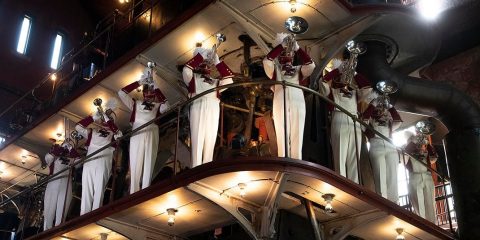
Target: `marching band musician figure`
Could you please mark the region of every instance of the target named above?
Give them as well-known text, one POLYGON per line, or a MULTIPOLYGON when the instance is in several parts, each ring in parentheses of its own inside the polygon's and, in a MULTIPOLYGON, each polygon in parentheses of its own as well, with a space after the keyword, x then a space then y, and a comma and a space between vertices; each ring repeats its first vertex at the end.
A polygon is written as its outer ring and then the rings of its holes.
MULTIPOLYGON (((376 192, 386 198, 395 203, 398 201, 398 193, 397 170, 400 159, 399 154, 395 146, 389 142, 381 138, 368 129, 365 129, 365 135, 369 138, 370 147, 369 151, 370 159, 373 170, 373 175, 375 184, 376 192)), ((393 106, 387 102, 382 102, 383 98, 379 96, 372 101, 362 115, 362 119, 370 125, 375 130, 379 132, 384 136, 391 138, 393 131, 400 127, 402 121, 399 114, 393 106)), ((377 95, 375 92, 371 93, 377 95)))
MULTIPOLYGON (((212 92, 194 101, 190 107, 191 150, 192 154, 192 168, 213 160, 213 155, 218 129, 220 109, 218 92, 212 92)), ((216 87, 228 84, 233 83, 233 73, 229 67, 222 61, 220 61, 214 46, 212 49, 200 47, 196 47, 193 53, 194 57, 185 64, 182 71, 183 79, 188 87, 189 96, 192 97, 203 92, 216 87), (216 79, 210 75, 213 64, 219 72, 221 79, 216 79)))
MULTIPOLYGON (((69 175, 67 170, 50 180, 46 187, 44 199, 44 230, 48 230, 54 226, 58 226, 65 217, 70 205, 72 197, 72 182, 68 175, 69 175)), ((50 150, 45 156, 45 160, 50 170, 50 175, 60 172, 69 167, 70 163, 80 156, 73 147, 73 146, 65 142, 61 146, 57 144, 53 145, 50 150)))
MULTIPOLYGON (((98 208, 102 205, 105 188, 111 173, 113 157, 114 147, 110 146, 89 159, 83 164, 82 181, 82 193, 80 214, 82 215, 98 208)), ((94 102, 98 109, 92 116, 88 116, 78 122, 75 128, 78 133, 87 139, 85 146, 88 146, 87 156, 109 144, 116 139, 121 137, 122 133, 115 124, 114 114, 113 110, 115 107, 115 101, 111 99, 106 105, 106 111, 101 106, 101 99, 96 98, 94 102), (100 123, 101 127, 87 128, 94 122, 100 123)))
MULTIPOLYGON (((356 64, 349 66, 350 58, 346 61, 339 61, 338 59, 334 65, 335 69, 325 75, 321 84, 319 84, 321 93, 326 96, 353 115, 358 115, 358 107, 364 99, 372 90, 370 83, 366 78, 355 72, 355 68, 356 64), (348 74, 352 78, 343 80, 348 74), (354 87, 353 83, 357 84, 354 87)), ((356 158, 360 155, 361 143, 361 128, 359 123, 354 123, 352 119, 346 114, 336 108, 332 108, 331 133, 331 142, 333 154, 335 170, 338 173, 359 184, 358 168, 356 158)))
MULTIPOLYGON (((117 92, 121 100, 131 112, 130 122, 133 130, 154 119, 160 114, 165 112, 169 108, 169 104, 166 98, 158 87, 156 82, 153 78, 153 63, 149 62, 142 75, 140 80, 132 83, 117 92), (128 94, 142 85, 143 85, 143 101, 131 98, 128 94)), ((159 130, 157 124, 153 123, 133 134, 130 140, 129 156, 130 162, 130 176, 131 180, 130 189, 130 194, 140 190, 140 181, 142 190, 150 185, 157 155, 159 140, 159 130)))
POLYGON ((408 139, 407 144, 404 151, 418 160, 414 160, 407 156, 408 161, 406 164, 409 174, 409 184, 408 182, 409 197, 415 213, 431 222, 435 223, 436 218, 435 205, 435 194, 434 196, 435 187, 431 171, 421 163, 418 161, 421 161, 428 166, 432 166, 437 160, 438 156, 434 148, 430 142, 429 136, 420 132, 417 127, 417 135, 411 135, 408 139))
MULTIPOLYGON (((277 84, 272 86, 274 91, 273 104, 273 110, 272 112, 277 139, 278 157, 285 157, 285 143, 287 143, 288 157, 296 159, 302 159, 302 146, 306 112, 303 91, 300 89, 288 86, 284 89, 282 85, 277 84), (285 122, 286 120, 287 136, 285 136, 285 122), (284 108, 287 112, 285 120, 284 108), (285 108, 284 107, 284 94, 285 96, 285 108)), ((278 81, 284 81, 305 86, 306 82, 305 79, 310 76, 315 67, 315 64, 307 53, 301 49, 295 39, 290 34, 282 33, 277 33, 275 41, 275 47, 267 55, 263 62, 265 72, 270 79, 278 81), (295 53, 299 58, 302 64, 294 67, 293 63, 295 53), (278 59, 278 64, 275 63, 275 59, 278 59)))

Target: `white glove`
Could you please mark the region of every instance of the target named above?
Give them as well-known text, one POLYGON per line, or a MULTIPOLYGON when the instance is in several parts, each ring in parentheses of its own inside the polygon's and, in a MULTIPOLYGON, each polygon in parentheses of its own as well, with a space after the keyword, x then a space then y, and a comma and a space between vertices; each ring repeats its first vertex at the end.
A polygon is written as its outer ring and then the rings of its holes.
POLYGON ((295 39, 294 41, 293 47, 293 51, 295 51, 295 52, 299 50, 300 47, 299 46, 297 41, 295 39))
POLYGON ((150 84, 152 81, 153 80, 151 76, 146 76, 142 75, 142 78, 137 82, 141 85, 150 84))
POLYGON ((69 151, 74 147, 72 145, 66 142, 65 141, 62 145, 62 147, 68 149, 69 151))
POLYGON ((215 53, 214 57, 213 58, 213 64, 216 65, 220 63, 219 57, 218 54, 215 53))
POLYGON ((105 114, 103 114, 103 117, 105 121, 109 121, 111 119, 105 114))
POLYGON ((123 136, 123 135, 122 131, 118 130, 114 135, 114 139, 117 139, 123 136))
POLYGON ((288 44, 287 45, 289 37, 290 36, 285 36, 287 37, 284 37, 281 44, 283 48, 286 48, 288 44))
POLYGON ((92 117, 95 122, 100 119, 101 119, 101 117, 99 113, 97 112, 95 112, 92 116, 92 117))

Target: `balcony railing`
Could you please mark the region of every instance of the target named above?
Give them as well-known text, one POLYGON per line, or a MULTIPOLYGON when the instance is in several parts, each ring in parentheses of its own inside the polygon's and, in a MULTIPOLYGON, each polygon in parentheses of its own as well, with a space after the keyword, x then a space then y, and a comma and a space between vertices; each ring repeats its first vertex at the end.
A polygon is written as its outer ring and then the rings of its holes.
MULTIPOLYGON (((155 163, 170 167, 172 176, 181 171, 189 171, 187 166, 181 166, 179 158, 178 150, 181 144, 188 147, 188 136, 182 136, 182 122, 189 107, 192 102, 203 97, 208 94, 227 88, 263 86, 282 85, 284 89, 289 88, 297 88, 302 90, 304 94, 307 94, 319 99, 324 102, 332 105, 345 114, 355 122, 368 129, 384 140, 392 144, 393 141, 363 122, 356 116, 329 99, 318 92, 309 88, 283 81, 259 80, 261 81, 239 82, 210 89, 199 94, 179 104, 170 107, 165 113, 135 129, 125 132, 122 137, 75 162, 71 163, 67 169, 42 179, 36 184, 8 199, 4 199, 0 204, 2 206, 15 199, 28 196, 41 194, 47 184, 57 178, 67 173, 69 179, 71 179, 75 169, 90 161, 102 151, 114 145, 122 146, 133 134, 143 130, 147 127, 152 124, 160 123, 160 132, 170 129, 171 130, 175 129, 174 136, 170 141, 174 147, 173 156, 172 161, 165 163, 155 163)), ((449 178, 432 169, 424 163, 411 156, 409 158, 422 164, 429 169, 432 174, 438 176, 442 184, 437 187, 437 225, 448 228, 453 231, 455 216, 453 210, 453 200, 451 195, 451 191, 447 191, 447 186, 449 183, 449 178), (446 200, 451 204, 441 204, 446 200)), ((113 170, 113 181, 108 187, 112 192, 116 192, 125 185, 115 184, 122 179, 117 175, 115 170, 113 170)), ((400 196, 400 205, 405 207, 409 212, 413 210, 405 196, 400 196)), ((217 145, 223 144, 223 140, 226 134, 220 129, 220 135, 217 139, 217 145)), ((164 171, 165 176, 159 176, 165 179, 169 179, 168 171, 164 171)), ((255 155, 255 151, 247 151, 243 154, 255 155)), ((223 126, 224 119, 221 113, 220 126, 223 126)), ((356 159, 359 166, 360 158, 357 154, 356 159)), ((117 199, 111 194, 110 201, 117 199)), ((279 131, 287 131, 287 126, 279 131)), ((361 177, 360 166, 357 172, 361 177)), ((71 219, 76 216, 70 216, 66 219, 71 219)), ((222 107, 230 107, 223 103, 222 107)), ((289 158, 288 151, 286 151, 286 157, 289 158)), ((241 109, 241 107, 235 106, 233 108, 241 109)), ((397 151, 403 151, 399 147, 397 151)), ((229 149, 230 153, 235 150, 229 149)), ((286 116, 286 112, 284 112, 284 119, 286 116)))

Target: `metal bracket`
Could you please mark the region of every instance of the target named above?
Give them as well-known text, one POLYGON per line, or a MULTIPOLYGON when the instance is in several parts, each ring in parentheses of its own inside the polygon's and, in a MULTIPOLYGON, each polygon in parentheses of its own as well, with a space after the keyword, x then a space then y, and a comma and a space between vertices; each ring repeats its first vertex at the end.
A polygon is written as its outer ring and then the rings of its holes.
POLYGON ((238 222, 245 230, 254 240, 259 240, 261 239, 255 230, 254 225, 255 220, 256 222, 256 214, 258 207, 236 198, 236 197, 225 194, 221 194, 221 192, 210 188, 204 185, 199 182, 194 182, 196 183, 189 184, 186 188, 202 196, 216 204, 221 207, 233 216, 238 222), (240 208, 247 210, 252 214, 252 218, 253 222, 250 222, 239 210, 240 208))
POLYGON ((279 173, 276 177, 275 182, 279 183, 275 185, 274 184, 264 204, 261 208, 260 215, 261 213, 261 220, 259 228, 259 233, 261 237, 268 238, 272 238, 275 233, 275 223, 276 215, 278 210, 279 202, 284 191, 289 175, 284 173, 279 173))

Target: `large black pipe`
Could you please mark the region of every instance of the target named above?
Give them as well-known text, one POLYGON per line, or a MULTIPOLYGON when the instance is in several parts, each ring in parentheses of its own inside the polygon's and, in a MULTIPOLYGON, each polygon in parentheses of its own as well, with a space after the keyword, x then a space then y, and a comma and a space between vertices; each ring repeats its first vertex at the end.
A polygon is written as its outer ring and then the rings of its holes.
POLYGON ((392 100, 395 104, 396 108, 403 111, 429 115, 441 120, 449 128, 449 133, 446 138, 446 147, 454 197, 459 230, 460 239, 480 239, 480 192, 480 108, 471 98, 450 85, 419 78, 410 77, 399 73, 390 67, 386 60, 386 46, 383 42, 371 41, 366 43, 367 52, 359 58, 358 71, 367 76, 374 84, 383 79, 388 79, 398 83, 399 91, 392 96, 392 100))

